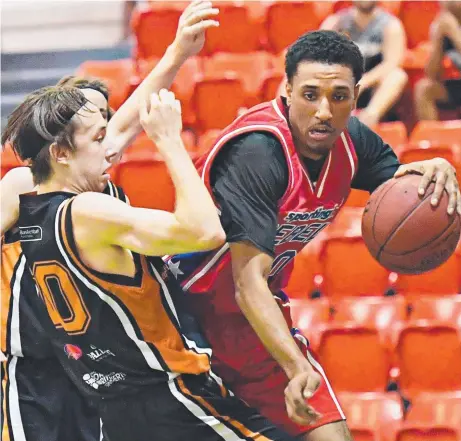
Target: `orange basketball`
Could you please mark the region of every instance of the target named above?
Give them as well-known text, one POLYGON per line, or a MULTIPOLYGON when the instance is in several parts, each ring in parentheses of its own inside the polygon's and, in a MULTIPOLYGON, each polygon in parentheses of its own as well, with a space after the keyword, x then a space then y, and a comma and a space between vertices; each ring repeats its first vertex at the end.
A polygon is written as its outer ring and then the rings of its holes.
POLYGON ((371 196, 365 208, 362 220, 362 230, 363 238, 370 252, 376 260, 389 270, 404 274, 420 274, 436 268, 446 261, 454 252, 459 241, 461 227, 460 218, 457 213, 451 216, 447 214, 448 195, 445 190, 437 207, 433 207, 430 202, 436 184, 431 183, 424 196, 420 197, 418 192, 421 176, 417 175, 409 175, 396 179, 391 179, 379 187, 371 196))

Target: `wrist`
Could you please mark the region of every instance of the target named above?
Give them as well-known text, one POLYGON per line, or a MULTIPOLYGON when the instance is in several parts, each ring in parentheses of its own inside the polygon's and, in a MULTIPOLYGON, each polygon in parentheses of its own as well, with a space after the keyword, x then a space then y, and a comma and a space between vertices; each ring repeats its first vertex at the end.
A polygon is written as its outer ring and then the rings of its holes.
POLYGON ((285 373, 290 380, 299 374, 313 371, 313 367, 306 358, 303 356, 298 359, 292 360, 281 367, 284 369, 285 373))
POLYGON ((175 41, 167 48, 166 55, 169 57, 171 65, 174 67, 179 67, 187 60, 188 56, 182 49, 181 51, 180 45, 175 41))

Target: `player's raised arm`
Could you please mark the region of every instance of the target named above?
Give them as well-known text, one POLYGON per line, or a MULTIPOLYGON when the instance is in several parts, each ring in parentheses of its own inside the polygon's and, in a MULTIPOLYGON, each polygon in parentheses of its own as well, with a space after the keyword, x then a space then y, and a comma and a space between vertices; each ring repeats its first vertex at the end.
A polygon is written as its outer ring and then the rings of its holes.
POLYGON ((29 167, 18 167, 9 171, 0 181, 1 218, 1 235, 3 236, 8 230, 12 228, 17 221, 19 216, 19 195, 25 193, 31 192, 33 190, 34 186, 32 175, 29 167))
POLYGON ((181 114, 180 105, 171 92, 162 89, 159 95, 153 94, 149 111, 143 106, 140 112, 140 120, 146 132, 155 142, 165 161, 171 175, 176 191, 176 208, 174 213, 157 210, 130 207, 116 200, 97 193, 88 193, 77 196, 73 204, 72 215, 76 239, 80 247, 119 246, 146 255, 161 255, 212 249, 221 245, 225 239, 216 208, 181 141, 181 114))
POLYGON ((219 10, 213 7, 211 1, 205 0, 195 0, 185 9, 179 21, 177 33, 174 41, 169 47, 160 61, 114 115, 109 122, 105 141, 110 149, 109 156, 113 162, 119 159, 124 150, 141 131, 138 112, 140 102, 148 100, 151 93, 157 92, 161 89, 170 87, 177 73, 186 60, 200 52, 205 42, 205 33, 208 28, 220 25, 214 18, 218 14, 219 10))

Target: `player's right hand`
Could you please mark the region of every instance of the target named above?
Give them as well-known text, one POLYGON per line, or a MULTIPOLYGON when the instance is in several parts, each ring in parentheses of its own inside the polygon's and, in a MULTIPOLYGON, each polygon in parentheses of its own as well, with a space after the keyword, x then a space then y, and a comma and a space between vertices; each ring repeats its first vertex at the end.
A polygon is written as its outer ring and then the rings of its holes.
POLYGON ((162 88, 157 95, 157 93, 152 94, 149 102, 141 104, 139 112, 140 122, 147 135, 158 145, 163 141, 180 138, 182 127, 181 107, 180 103, 172 92, 162 88))
POLYGON ((300 425, 313 425, 321 416, 307 401, 313 396, 319 387, 321 382, 321 377, 317 372, 310 368, 308 371, 302 372, 293 376, 285 390, 285 401, 288 415, 293 422, 300 425))

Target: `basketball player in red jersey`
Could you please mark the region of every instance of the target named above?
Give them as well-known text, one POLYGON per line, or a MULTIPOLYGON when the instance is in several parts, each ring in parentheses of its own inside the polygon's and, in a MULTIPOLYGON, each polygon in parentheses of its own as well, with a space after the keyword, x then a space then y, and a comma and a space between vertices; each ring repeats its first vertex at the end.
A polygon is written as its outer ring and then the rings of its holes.
POLYGON ((449 192, 449 213, 461 212, 461 200, 454 169, 446 160, 436 159, 401 166, 392 150, 381 138, 351 115, 355 105, 363 72, 363 59, 357 46, 346 37, 332 31, 319 31, 304 34, 289 49, 286 56, 287 96, 257 106, 238 118, 220 135, 214 147, 199 164, 199 169, 221 212, 221 222, 227 234, 227 243, 215 252, 176 256, 169 260, 170 266, 190 294, 189 299, 213 348, 213 367, 236 394, 284 429, 309 441, 348 441, 352 439, 333 391, 321 367, 307 347, 301 350, 298 344, 306 340, 299 334, 292 337, 289 303, 282 291, 290 274, 294 256, 335 218, 353 188, 374 191, 379 185, 392 177, 414 172, 422 174, 420 192, 421 196, 431 180, 436 179, 435 205, 444 188, 449 192))

